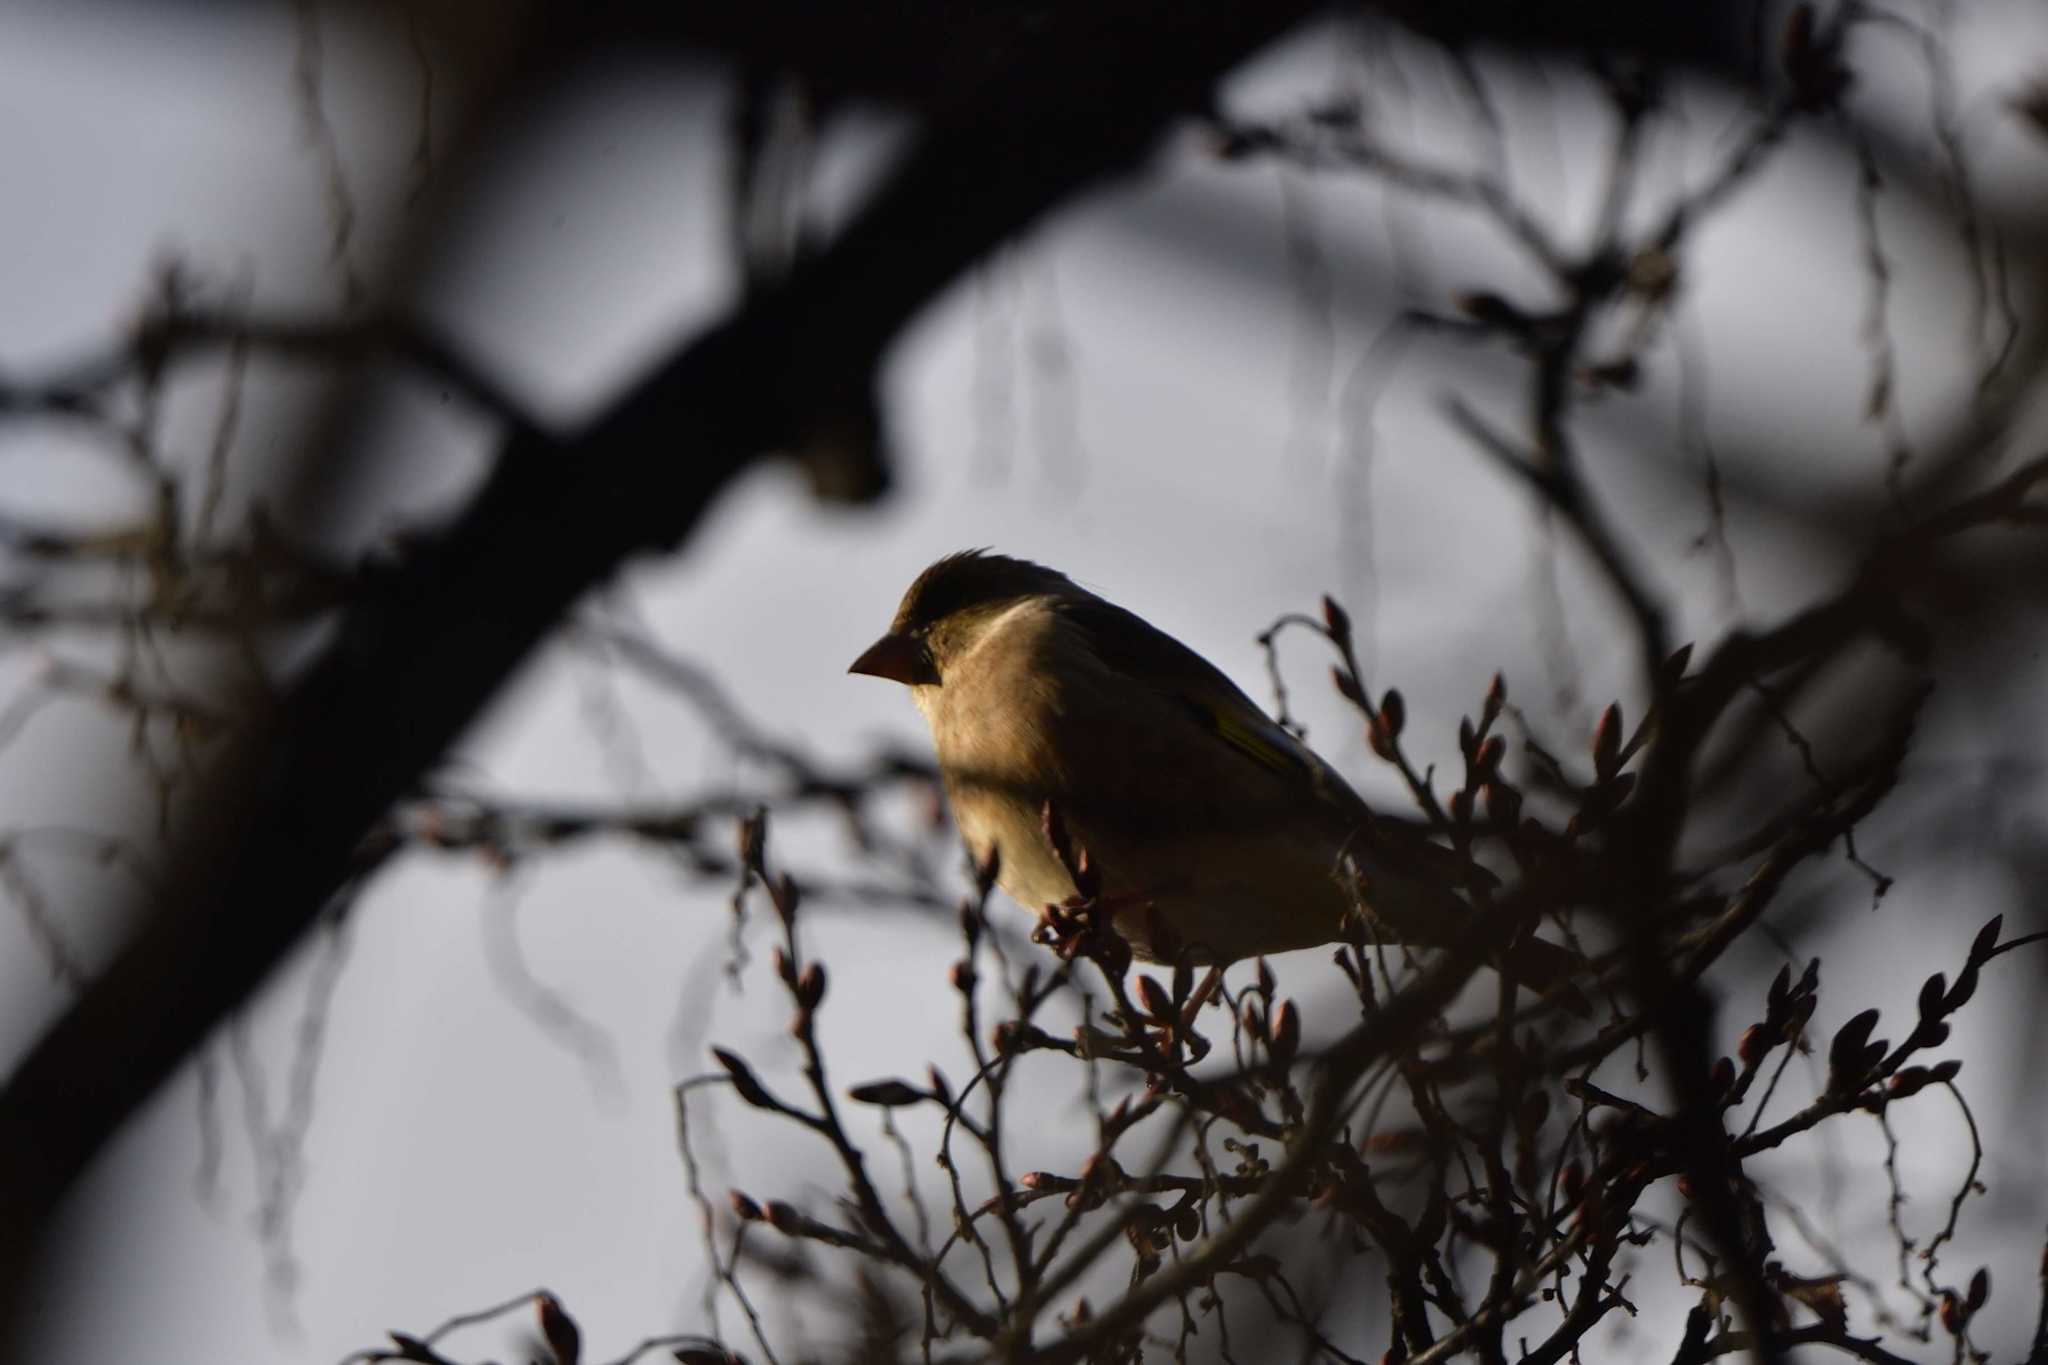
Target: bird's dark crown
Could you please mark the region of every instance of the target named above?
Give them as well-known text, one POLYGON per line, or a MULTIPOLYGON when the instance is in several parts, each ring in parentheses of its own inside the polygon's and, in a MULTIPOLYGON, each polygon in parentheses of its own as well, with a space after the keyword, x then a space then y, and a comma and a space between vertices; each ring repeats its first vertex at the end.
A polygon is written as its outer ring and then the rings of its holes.
POLYGON ((1036 563, 993 553, 983 549, 972 549, 945 556, 924 570, 905 593, 891 627, 893 633, 909 634, 965 611, 994 606, 1041 593, 1075 591, 1073 583, 1064 574, 1036 563))

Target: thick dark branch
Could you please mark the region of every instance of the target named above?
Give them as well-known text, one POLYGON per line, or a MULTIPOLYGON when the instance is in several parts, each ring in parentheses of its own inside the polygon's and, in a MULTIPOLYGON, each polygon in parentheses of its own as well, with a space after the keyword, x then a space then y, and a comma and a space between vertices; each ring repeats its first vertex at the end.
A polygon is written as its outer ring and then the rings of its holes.
POLYGON ((582 434, 558 442, 528 430, 508 443, 495 473, 460 522, 349 609, 332 646, 241 756, 210 801, 211 828, 188 847, 171 890, 130 949, 24 1061, 0 1097, 0 1293, 14 1294, 50 1209, 112 1132, 285 955, 347 872, 362 835, 438 758, 572 604, 632 554, 677 548, 737 474, 770 450, 804 453, 815 480, 842 496, 873 496, 885 485, 872 394, 873 367, 904 323, 988 250, 1106 174, 1137 162, 1167 119, 1204 101, 1214 79, 1303 12, 1289 3, 1167 9, 1136 2, 1097 11, 1085 43, 1019 45, 1010 68, 954 123, 934 129, 835 243, 732 319, 685 346, 582 434))

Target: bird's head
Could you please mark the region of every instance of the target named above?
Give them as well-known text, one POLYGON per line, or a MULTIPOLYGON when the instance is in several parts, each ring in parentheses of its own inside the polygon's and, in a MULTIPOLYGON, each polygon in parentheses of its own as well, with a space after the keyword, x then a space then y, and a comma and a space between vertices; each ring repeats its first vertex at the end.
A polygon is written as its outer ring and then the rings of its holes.
POLYGON ((1034 596, 1082 592, 1064 574, 1031 562, 977 549, 945 556, 922 572, 906 592, 887 632, 851 665, 848 672, 886 678, 911 686, 940 685, 948 661, 965 652, 980 636, 982 629, 1015 603, 1034 596))

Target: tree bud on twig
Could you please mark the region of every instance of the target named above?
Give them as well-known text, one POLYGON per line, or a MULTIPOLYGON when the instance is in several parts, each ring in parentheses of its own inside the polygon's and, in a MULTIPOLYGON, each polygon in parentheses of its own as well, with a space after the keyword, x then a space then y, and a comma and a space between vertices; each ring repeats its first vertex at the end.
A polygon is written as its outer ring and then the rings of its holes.
POLYGON ((1268 1048, 1275 1066, 1283 1069, 1291 1063, 1299 1049, 1301 1034, 1299 1013, 1292 1000, 1284 1000, 1280 1004, 1273 1018, 1268 1048))
POLYGON ((1156 979, 1148 975, 1137 975, 1136 980, 1140 1003, 1144 1010, 1155 1019, 1164 1022, 1171 1022, 1177 1017, 1177 1013, 1167 992, 1156 979))
POLYGON ((888 1079, 854 1086, 847 1092, 855 1101, 887 1108, 902 1107, 917 1104, 930 1096, 900 1079, 888 1079))
POLYGON ((1943 973, 1937 971, 1923 982, 1917 1001, 1919 1014, 1923 1020, 1939 1019, 1944 1011, 1947 983, 1943 973))
POLYGON ((1988 959, 1995 949, 2002 927, 2003 915, 1999 914, 1992 917, 1980 930, 1973 941, 1969 955, 1969 961, 1973 964, 1980 964, 1988 959))
POLYGON ((1775 1013, 1783 1009, 1789 1000, 1790 986, 1790 965, 1782 965, 1774 977, 1767 994, 1767 1007, 1770 1013, 1775 1013))
POLYGON ((1497 671, 1492 678, 1484 698, 1480 726, 1482 730, 1489 729, 1504 708, 1506 693, 1504 677, 1497 671))
POLYGON ((801 1007, 807 1011, 815 1011, 822 1001, 826 988, 826 974, 822 963, 814 961, 806 965, 795 987, 795 996, 801 1007))
POLYGON ((728 1074, 736 1091, 743 1100, 754 1107, 776 1109, 780 1107, 754 1074, 749 1065, 737 1055, 724 1049, 712 1048, 714 1057, 728 1074))
POLYGON ((1591 753, 1597 779, 1604 782, 1615 774, 1621 742, 1622 717, 1619 703, 1611 703, 1603 712, 1596 727, 1591 744, 1591 753))
POLYGON ((1848 1093, 1859 1086, 1886 1050, 1884 1043, 1870 1044, 1869 1037, 1880 1017, 1880 1011, 1872 1007, 1855 1015, 1841 1027, 1830 1044, 1828 1090, 1832 1093, 1848 1093))
POLYGON ((386 1333, 396 1348, 395 1358, 413 1362, 420 1362, 424 1365, 440 1365, 444 1358, 419 1338, 394 1330, 386 1333))
POLYGON ((735 1216, 742 1221, 759 1221, 764 1217, 762 1207, 749 1196, 734 1188, 728 1195, 729 1203, 735 1216))
POLYGON ((1894 1099, 1904 1099, 1917 1094, 1936 1079, 1933 1068, 1918 1066, 1906 1066, 1889 1078, 1886 1084, 1887 1094, 1894 1099))
POLYGON ((1796 1039, 1811 1019, 1817 1008, 1817 995, 1804 995, 1797 1000, 1785 1025, 1784 1036, 1787 1040, 1796 1039))
POLYGON ((1405 726, 1405 701, 1398 690, 1390 688, 1384 693, 1380 707, 1380 715, 1390 735, 1395 738, 1399 737, 1405 726))
POLYGON ((720 1346, 688 1345, 674 1349, 673 1355, 679 1365, 744 1365, 742 1358, 720 1346))
POLYGON ((1348 613, 1330 596, 1325 594, 1321 602, 1325 625, 1330 637, 1340 648, 1349 651, 1352 638, 1352 628, 1348 613))
POLYGON ((552 1294, 542 1293, 535 1299, 541 1333, 558 1365, 579 1365, 582 1334, 576 1323, 552 1294))

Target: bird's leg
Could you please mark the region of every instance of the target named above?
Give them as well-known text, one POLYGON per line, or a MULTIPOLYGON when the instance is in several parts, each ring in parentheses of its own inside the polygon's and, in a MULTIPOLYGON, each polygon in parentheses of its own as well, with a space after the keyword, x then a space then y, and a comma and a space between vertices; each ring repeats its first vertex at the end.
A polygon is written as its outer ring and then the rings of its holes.
POLYGON ((1033 941, 1050 947, 1062 961, 1071 961, 1078 956, 1091 958, 1120 979, 1131 965, 1131 946, 1114 925, 1117 911, 1127 898, 1118 896, 1072 897, 1060 904, 1047 904, 1041 911, 1040 921, 1031 934, 1033 941))

